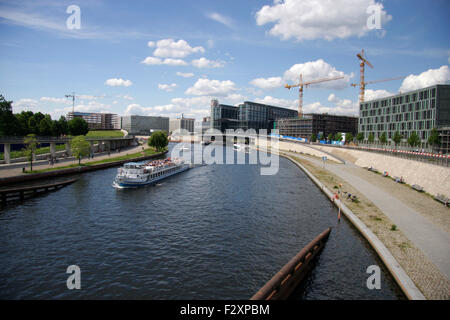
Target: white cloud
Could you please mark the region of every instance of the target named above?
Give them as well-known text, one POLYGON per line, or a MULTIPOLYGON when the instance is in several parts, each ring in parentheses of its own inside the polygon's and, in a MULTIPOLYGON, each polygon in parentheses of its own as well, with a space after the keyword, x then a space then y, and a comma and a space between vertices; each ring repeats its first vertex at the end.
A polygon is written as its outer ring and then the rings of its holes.
POLYGON ((204 79, 198 79, 194 86, 187 89, 185 93, 189 95, 204 96, 225 96, 237 90, 235 83, 229 80, 224 81, 204 79))
POLYGON ((148 47, 154 47, 156 45, 154 41, 150 41, 147 43, 148 47))
POLYGON ((150 107, 143 107, 139 104, 129 104, 126 109, 124 113, 124 115, 146 115, 153 109, 150 107))
POLYGON ((284 79, 298 84, 300 74, 302 74, 303 82, 324 78, 331 78, 340 76, 344 76, 343 79, 328 81, 322 83, 312 84, 316 87, 326 88, 341 89, 348 87, 349 80, 353 77, 353 73, 347 76, 343 71, 339 71, 334 67, 329 64, 322 59, 318 59, 318 60, 294 65, 288 70, 284 74, 284 79))
POLYGON ((177 85, 174 83, 170 84, 158 84, 158 88, 161 90, 163 90, 167 92, 170 92, 174 90, 174 89, 177 85))
POLYGON ((105 83, 106 85, 115 87, 116 86, 123 86, 128 87, 132 85, 132 83, 130 80, 126 80, 119 78, 112 78, 105 81, 105 83))
POLYGON ((198 68, 219 68, 224 66, 226 62, 222 61, 216 61, 210 60, 204 57, 203 57, 199 59, 192 60, 192 65, 198 68))
POLYGON ((183 58, 191 54, 198 53, 204 53, 204 48, 200 46, 196 47, 191 47, 186 41, 181 39, 177 41, 170 39, 164 39, 160 40, 155 43, 151 41, 147 44, 151 47, 156 45, 156 48, 153 53, 154 56, 162 58, 183 58))
POLYGON ((194 73, 188 73, 176 72, 176 75, 179 76, 186 78, 193 77, 194 75, 194 73))
POLYGON ((218 13, 209 13, 211 14, 207 14, 207 17, 228 27, 229 28, 233 29, 234 27, 234 23, 232 19, 228 17, 222 15, 218 13))
POLYGON ((357 101, 356 102, 348 99, 343 99, 339 98, 333 93, 328 96, 328 101, 333 103, 334 107, 330 108, 326 111, 324 110, 328 107, 321 108, 321 112, 326 112, 335 114, 346 115, 358 115, 359 113, 359 105, 357 101))
MULTIPOLYGON (((110 108, 110 105, 105 104, 92 100, 94 101, 90 101, 86 104, 82 103, 74 106, 75 111, 84 112, 100 112, 105 111, 105 110, 110 108)), ((61 110, 68 112, 72 111, 72 107, 71 106, 69 107, 65 107, 61 110)))
POLYGON ((258 103, 265 104, 275 106, 297 110, 298 108, 298 100, 292 100, 275 98, 271 96, 266 96, 262 99, 258 98, 254 101, 258 103))
POLYGON ((283 86, 283 81, 281 77, 272 77, 268 78, 258 78, 254 79, 249 83, 256 87, 263 89, 270 89, 277 88, 283 86))
POLYGON ((370 30, 367 26, 367 21, 370 15, 367 12, 369 6, 374 5, 380 10, 382 27, 392 18, 383 8, 382 4, 373 0, 283 0, 274 0, 273 6, 265 5, 256 13, 256 19, 257 25, 261 26, 268 23, 275 23, 269 32, 271 35, 279 37, 284 40, 292 38, 300 41, 305 40, 321 39, 332 40, 336 38, 347 38, 353 36, 361 37, 367 34, 370 30))
POLYGON ((22 98, 24 99, 21 99, 12 103, 13 112, 16 113, 18 113, 22 111, 26 111, 30 109, 36 108, 39 104, 40 103, 36 100, 27 98, 22 98))
POLYGON ((56 103, 67 104, 71 104, 71 101, 66 98, 62 98, 48 97, 42 97, 41 96, 40 101, 45 102, 56 103))
POLYGON ((364 100, 367 101, 374 100, 378 99, 383 98, 394 95, 394 93, 389 92, 385 90, 377 90, 365 89, 364 100))
POLYGON ((443 65, 438 69, 430 69, 424 72, 419 75, 410 75, 404 79, 400 88, 400 91, 405 92, 414 90, 430 86, 437 84, 446 84, 450 82, 450 73, 449 69, 447 65, 443 65))
POLYGON ((181 66, 186 66, 187 64, 184 60, 180 59, 176 59, 168 58, 164 59, 164 60, 159 58, 148 56, 150 57, 146 57, 142 62, 143 64, 150 65, 162 65, 181 66))

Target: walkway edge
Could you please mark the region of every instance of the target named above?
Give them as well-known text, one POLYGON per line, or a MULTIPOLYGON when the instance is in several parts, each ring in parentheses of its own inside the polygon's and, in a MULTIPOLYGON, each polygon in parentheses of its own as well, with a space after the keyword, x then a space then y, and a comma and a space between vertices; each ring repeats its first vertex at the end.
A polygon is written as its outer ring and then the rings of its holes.
POLYGON ((141 161, 157 158, 164 155, 168 153, 168 151, 164 151, 159 153, 132 158, 124 160, 120 160, 108 162, 92 165, 80 167, 75 167, 63 169, 57 169, 45 172, 37 173, 32 173, 0 178, 0 186, 6 185, 12 183, 22 182, 36 180, 46 178, 51 178, 59 176, 74 174, 87 172, 91 171, 104 169, 121 165, 128 162, 141 161))
MULTIPOLYGON (((350 221, 360 232, 366 239, 377 253, 403 292, 409 300, 427 300, 421 292, 383 243, 378 238, 347 206, 343 203, 341 203, 341 210, 350 221)), ((290 160, 306 173, 307 175, 324 193, 331 200, 334 194, 299 162, 287 155, 278 154, 290 160)), ((337 208, 339 205, 337 201, 334 204, 337 208)))

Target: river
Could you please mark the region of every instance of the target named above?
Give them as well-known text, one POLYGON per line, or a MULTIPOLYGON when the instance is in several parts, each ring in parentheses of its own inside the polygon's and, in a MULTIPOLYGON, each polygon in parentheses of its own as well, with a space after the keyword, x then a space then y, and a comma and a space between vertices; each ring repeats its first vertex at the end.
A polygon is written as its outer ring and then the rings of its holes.
MULTIPOLYGON (((314 268, 304 285, 295 292, 293 299, 404 299, 403 295, 375 253, 354 227, 344 218, 337 222, 337 211, 306 175, 287 159, 280 158, 278 174, 269 176, 260 175, 260 165, 202 165, 167 179, 155 185, 137 189, 117 190, 110 185, 118 168, 113 168, 82 174, 77 182, 55 192, 3 208, 0 212, 0 298, 8 299, 248 299, 288 261, 319 233, 331 226, 331 235, 314 268), (81 271, 81 290, 68 290, 66 284, 69 275, 65 272, 69 265, 78 265, 81 271), (378 265, 381 269, 381 289, 369 290, 365 284, 369 275, 366 270, 369 265, 378 265)), ((234 152, 231 148, 225 148, 225 152, 234 152)))

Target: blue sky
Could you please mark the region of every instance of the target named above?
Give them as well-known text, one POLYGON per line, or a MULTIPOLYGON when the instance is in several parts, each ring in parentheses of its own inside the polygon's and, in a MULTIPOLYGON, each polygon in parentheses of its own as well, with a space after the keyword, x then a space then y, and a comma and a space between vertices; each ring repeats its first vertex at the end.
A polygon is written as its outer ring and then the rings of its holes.
POLYGON ((284 88, 285 83, 293 84, 301 72, 305 81, 324 77, 345 76, 342 80, 313 85, 304 90, 304 112, 322 112, 357 115, 358 89, 349 85, 359 81, 359 62, 356 55, 363 48, 374 69, 366 68, 366 81, 404 76, 404 79, 373 84, 367 87, 366 99, 375 98, 434 84, 450 82, 449 61, 450 51, 449 34, 450 2, 446 0, 417 1, 405 0, 355 0, 215 1, 207 0, 185 1, 55 1, 0 1, 0 93, 14 102, 14 113, 23 110, 41 111, 57 118, 71 110, 71 102, 63 96, 72 92, 78 94, 75 110, 178 117, 182 114, 199 119, 209 115, 209 100, 216 97, 222 103, 237 104, 245 100, 261 102, 291 108, 297 108, 298 91, 284 88), (65 11, 71 5, 77 5, 81 11, 80 29, 67 29, 66 21, 71 14, 65 11), (381 29, 369 29, 366 24, 371 14, 366 12, 369 5, 379 8, 381 29))

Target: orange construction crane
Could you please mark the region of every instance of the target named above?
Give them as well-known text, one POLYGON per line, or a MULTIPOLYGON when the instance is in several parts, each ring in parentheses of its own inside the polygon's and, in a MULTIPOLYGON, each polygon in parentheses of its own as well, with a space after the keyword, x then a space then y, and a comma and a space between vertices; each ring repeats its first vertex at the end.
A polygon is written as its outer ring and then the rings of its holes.
POLYGON ((344 76, 340 76, 331 78, 326 78, 303 82, 302 78, 302 74, 300 74, 300 79, 299 83, 294 85, 290 85, 286 84, 284 88, 290 89, 294 87, 299 87, 299 99, 298 116, 301 117, 303 116, 302 108, 303 100, 303 89, 304 85, 306 87, 311 84, 319 83, 327 81, 336 80, 344 78, 344 76))
MULTIPOLYGON (((405 77, 403 76, 399 77, 385 79, 377 80, 372 81, 364 82, 364 91, 366 85, 371 84, 388 81, 403 79, 405 77)), ((362 102, 360 97, 360 103, 363 103, 364 101, 364 92, 362 92, 362 102)), ((358 84, 353 83, 350 85, 354 87, 358 86, 361 86, 361 84, 358 84)))
POLYGON ((373 68, 372 64, 364 58, 364 49, 362 49, 361 53, 358 53, 357 56, 361 61, 360 66, 360 100, 359 98, 360 103, 363 103, 364 101, 365 84, 364 74, 365 64, 366 64, 372 68, 373 68))

